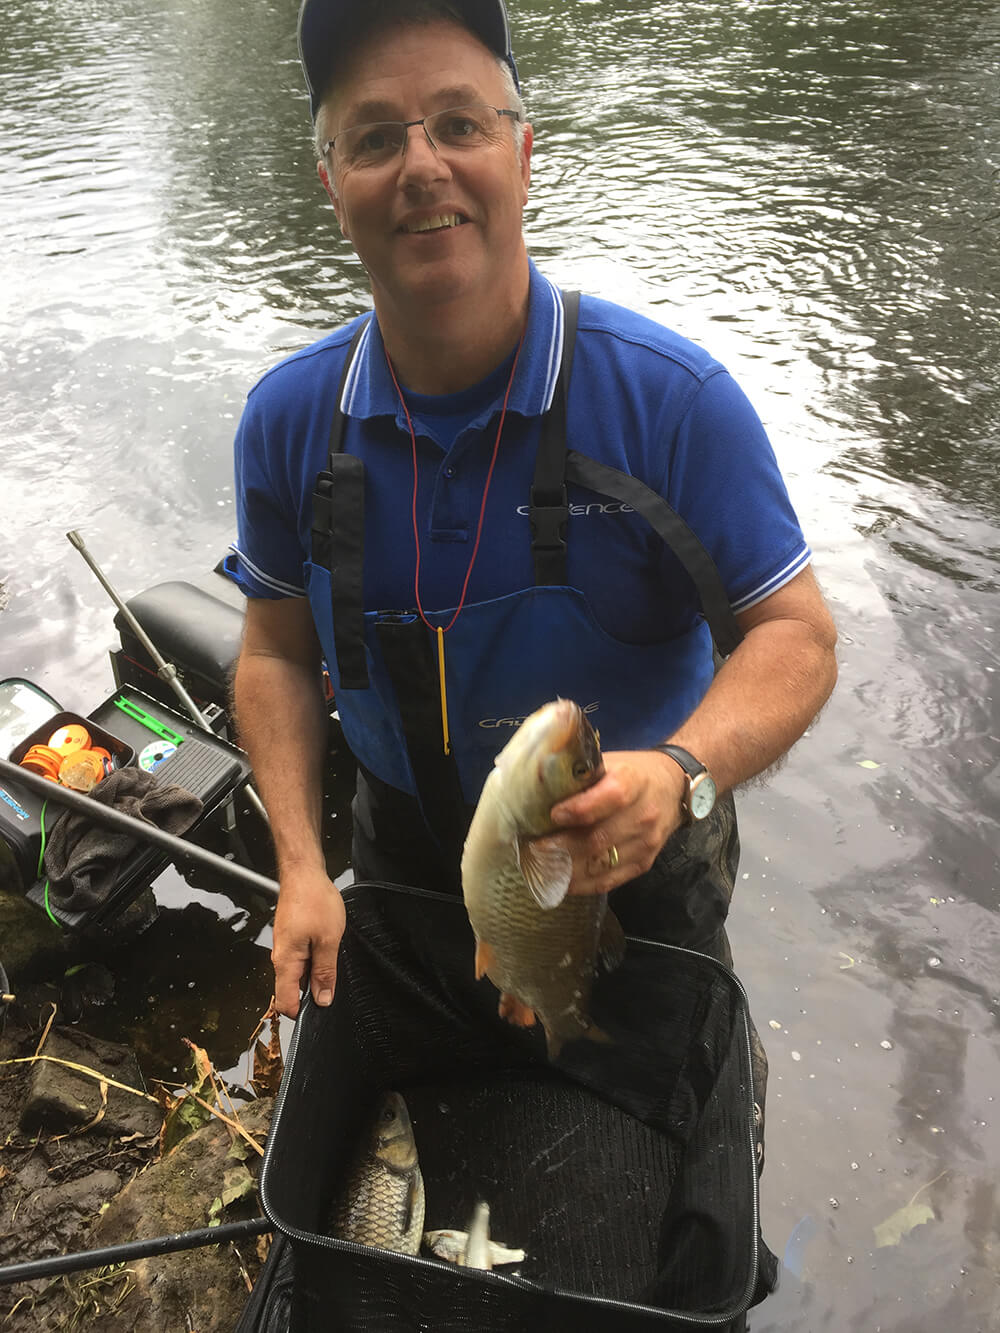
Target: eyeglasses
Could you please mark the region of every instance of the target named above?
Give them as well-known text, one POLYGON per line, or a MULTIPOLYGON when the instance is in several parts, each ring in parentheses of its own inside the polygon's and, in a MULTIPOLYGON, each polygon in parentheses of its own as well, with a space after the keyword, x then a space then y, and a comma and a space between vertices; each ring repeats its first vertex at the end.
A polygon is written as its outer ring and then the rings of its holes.
POLYGON ((411 127, 419 124, 434 151, 479 149, 498 143, 501 137, 500 127, 503 116, 518 122, 522 118, 517 111, 476 104, 443 110, 409 122, 385 121, 367 123, 347 128, 323 145, 323 156, 332 148, 339 162, 354 168, 378 167, 405 153, 411 127))

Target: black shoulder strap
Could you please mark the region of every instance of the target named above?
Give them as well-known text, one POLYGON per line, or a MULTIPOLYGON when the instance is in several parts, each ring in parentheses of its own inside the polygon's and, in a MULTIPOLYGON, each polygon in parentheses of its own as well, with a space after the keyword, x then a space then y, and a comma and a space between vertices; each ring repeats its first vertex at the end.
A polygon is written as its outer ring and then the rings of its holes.
POLYGON ((370 321, 360 323, 350 343, 337 391, 330 433, 327 469, 318 474, 314 491, 311 547, 313 563, 322 565, 330 570, 334 642, 341 689, 363 689, 369 686, 364 636, 363 578, 364 546, 364 465, 361 459, 343 452, 344 416, 340 406, 345 386, 360 340, 370 321))
POLYGON ((566 581, 566 526, 568 518, 568 503, 565 479, 565 464, 569 385, 579 312, 580 292, 563 292, 564 322, 561 367, 550 408, 543 418, 530 499, 529 515, 532 537, 532 550, 536 586, 562 586, 566 581))
POLYGON ((725 658, 741 643, 743 635, 730 606, 729 599, 717 569, 708 552, 684 519, 656 492, 639 479, 583 455, 572 449, 566 452, 566 478, 592 491, 620 500, 641 514, 674 554, 693 582, 717 648, 725 658))
POLYGON ((440 682, 437 653, 433 638, 417 615, 382 614, 375 622, 380 650, 394 692, 419 804, 426 825, 442 851, 462 847, 468 828, 469 818, 454 753, 443 751, 440 682))
POLYGON ((532 547, 536 585, 562 586, 567 582, 566 527, 568 516, 566 481, 621 501, 641 514, 670 548, 692 580, 719 653, 727 657, 743 638, 716 566, 695 533, 665 499, 635 477, 567 448, 568 395, 580 301, 579 292, 563 293, 565 314, 563 349, 560 376, 550 408, 543 419, 531 494, 532 547))

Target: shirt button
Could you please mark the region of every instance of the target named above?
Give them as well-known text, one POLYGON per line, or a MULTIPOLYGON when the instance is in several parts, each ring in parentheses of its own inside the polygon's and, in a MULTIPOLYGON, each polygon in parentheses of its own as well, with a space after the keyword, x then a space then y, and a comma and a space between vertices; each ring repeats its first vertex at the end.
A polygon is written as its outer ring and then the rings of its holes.
POLYGON ((447 465, 444 469, 444 475, 450 479, 454 477, 456 473, 456 468, 452 465, 447 465))

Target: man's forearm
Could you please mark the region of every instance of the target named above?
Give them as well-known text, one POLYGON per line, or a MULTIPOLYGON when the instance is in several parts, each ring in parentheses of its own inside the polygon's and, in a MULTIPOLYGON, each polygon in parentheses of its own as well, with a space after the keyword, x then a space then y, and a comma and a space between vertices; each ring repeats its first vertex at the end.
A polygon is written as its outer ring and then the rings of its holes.
POLYGON ((701 704, 671 738, 707 765, 721 791, 728 790, 766 770, 787 752, 806 730, 832 692, 837 674, 832 626, 827 630, 792 620, 775 619, 754 627, 720 670, 701 704))
POLYGON ((283 657, 244 652, 239 659, 233 690, 239 740, 248 753, 269 819, 279 870, 294 864, 324 865, 321 826, 323 764, 327 748, 328 716, 317 671, 283 657))

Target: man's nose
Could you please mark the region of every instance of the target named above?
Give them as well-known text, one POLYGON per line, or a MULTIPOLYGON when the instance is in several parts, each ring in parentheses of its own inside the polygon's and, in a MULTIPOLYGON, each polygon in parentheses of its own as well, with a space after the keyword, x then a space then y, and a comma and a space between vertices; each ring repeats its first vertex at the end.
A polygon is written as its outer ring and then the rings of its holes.
POLYGON ((424 123, 418 122, 407 127, 400 166, 400 177, 417 181, 424 179, 438 179, 448 174, 448 169, 443 156, 434 143, 424 123))

